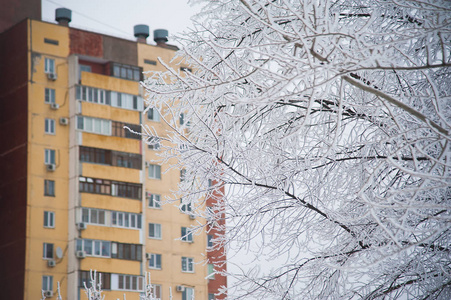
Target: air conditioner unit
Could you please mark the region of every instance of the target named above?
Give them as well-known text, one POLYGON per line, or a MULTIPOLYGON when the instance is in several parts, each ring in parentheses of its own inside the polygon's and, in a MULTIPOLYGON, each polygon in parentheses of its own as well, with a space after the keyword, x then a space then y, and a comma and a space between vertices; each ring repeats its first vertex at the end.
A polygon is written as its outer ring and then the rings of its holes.
POLYGON ((83 251, 80 250, 76 252, 76 257, 79 258, 84 258, 86 257, 86 253, 87 252, 83 251))
POLYGON ((68 125, 69 123, 69 119, 64 117, 62 117, 61 119, 60 117, 59 123, 60 121, 60 125, 68 125))
POLYGON ((54 164, 47 164, 46 167, 47 171, 52 171, 52 172, 56 170, 56 165, 54 164))
POLYGON ((48 263, 48 267, 55 267, 56 265, 56 264, 55 260, 49 260, 48 263))
POLYGON ((59 104, 55 103, 51 103, 50 105, 51 109, 55 110, 59 109, 59 104))
POLYGON ((48 79, 53 81, 57 79, 57 74, 55 73, 47 73, 47 75, 48 79))
POLYGON ((176 291, 179 292, 184 292, 185 291, 185 287, 181 285, 177 285, 176 287, 176 291))
POLYGON ((79 222, 81 223, 77 223, 77 229, 80 230, 85 230, 87 228, 87 224, 83 222, 79 222))
POLYGON ((190 214, 189 217, 191 220, 195 220, 196 218, 196 216, 192 214, 190 214))
POLYGON ((48 290, 44 292, 45 297, 53 297, 53 292, 54 291, 48 290))
POLYGON ((151 253, 146 253, 146 259, 151 259, 151 253))

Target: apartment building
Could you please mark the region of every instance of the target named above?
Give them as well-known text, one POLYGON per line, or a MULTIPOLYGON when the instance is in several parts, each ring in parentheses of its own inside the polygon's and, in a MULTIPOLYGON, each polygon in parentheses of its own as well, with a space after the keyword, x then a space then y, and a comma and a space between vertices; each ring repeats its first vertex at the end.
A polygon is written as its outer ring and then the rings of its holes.
MULTIPOLYGON (((71 10, 59 8, 56 12, 57 25, 28 17, 0 33, 0 122, 1 126, 0 223, 3 229, 0 235, 0 298, 11 299, 39 299, 43 289, 47 298, 56 298, 57 282, 60 282, 63 299, 86 299, 84 284, 89 284, 90 269, 97 270, 107 299, 122 299, 124 294, 128 300, 138 299, 144 288, 144 274, 150 271, 155 295, 162 299, 170 299, 170 289, 174 300, 212 299, 219 286, 226 285, 226 277, 212 274, 214 266, 206 261, 214 262, 223 253, 206 253, 211 241, 211 234, 194 235, 189 232, 191 226, 202 221, 184 213, 174 205, 161 205, 160 201, 176 190, 181 178, 179 171, 150 161, 156 160, 159 149, 158 144, 148 145, 142 141, 141 136, 128 130, 141 133, 141 123, 154 127, 159 135, 163 135, 167 128, 160 118, 160 112, 151 109, 144 115, 143 91, 139 84, 143 71, 164 70, 157 58, 170 61, 178 47, 167 44, 167 30, 154 30, 154 43, 148 43, 149 28, 144 25, 134 26, 136 42, 70 27, 71 10)), ((174 64, 173 68, 187 68, 188 66, 174 64)))

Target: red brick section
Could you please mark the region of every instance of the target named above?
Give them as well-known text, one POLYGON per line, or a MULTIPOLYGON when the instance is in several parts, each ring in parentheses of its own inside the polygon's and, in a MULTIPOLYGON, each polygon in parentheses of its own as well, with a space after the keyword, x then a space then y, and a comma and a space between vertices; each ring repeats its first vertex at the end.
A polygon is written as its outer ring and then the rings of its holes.
POLYGON ((70 54, 77 54, 89 56, 103 58, 103 44, 102 35, 81 30, 78 29, 70 28, 70 54))
MULTIPOLYGON (((207 256, 209 263, 213 263, 216 271, 226 271, 226 255, 225 250, 223 247, 216 250, 208 251, 207 256)), ((221 286, 227 287, 227 277, 216 274, 214 279, 208 280, 208 294, 216 294, 221 286)), ((220 187, 220 188, 212 193, 211 197, 207 198, 207 206, 212 207, 219 201, 223 200, 224 191, 224 187, 220 187)), ((226 233, 213 223, 209 225, 207 229, 211 229, 208 234, 213 236, 222 235, 226 233)), ((225 225, 225 220, 222 216, 216 223, 221 226, 221 225, 225 225)), ((226 298, 225 294, 220 296, 215 296, 215 299, 224 299, 226 298)))
POLYGON ((100 63, 96 63, 79 59, 79 64, 82 65, 87 65, 91 67, 91 72, 97 74, 110 75, 110 73, 106 71, 108 70, 109 72, 109 64, 107 63, 102 64, 100 63))

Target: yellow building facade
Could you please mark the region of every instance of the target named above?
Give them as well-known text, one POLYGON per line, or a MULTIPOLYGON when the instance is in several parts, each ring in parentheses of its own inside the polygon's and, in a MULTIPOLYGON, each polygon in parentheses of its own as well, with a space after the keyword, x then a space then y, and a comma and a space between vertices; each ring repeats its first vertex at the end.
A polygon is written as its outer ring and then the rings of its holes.
POLYGON ((4 273, 1 279, 9 299, 39 299, 43 289, 48 299, 56 298, 57 281, 61 284, 62 299, 86 299, 83 284, 89 284, 89 274, 91 269, 101 273, 105 299, 122 299, 124 294, 128 300, 138 299, 144 288, 144 273, 150 272, 155 295, 162 299, 169 299, 171 290, 173 300, 208 299, 207 265, 203 263, 207 246, 207 235, 187 235, 188 228, 200 221, 183 213, 174 205, 159 205, 161 201, 175 190, 180 181, 180 171, 155 162, 159 149, 158 145, 148 146, 139 135, 130 133, 124 126, 141 133, 141 124, 153 127, 163 136, 167 126, 160 120, 159 112, 151 110, 144 115, 143 91, 139 84, 143 71, 162 70, 158 57, 168 62, 174 55, 176 47, 165 44, 164 31, 159 30, 157 45, 146 44, 145 28, 139 26, 137 35, 139 42, 126 40, 64 26, 68 10, 60 15, 60 25, 27 19, 0 34, 0 46, 17 47, 17 52, 10 48, 1 53, 4 71, 12 70, 11 64, 4 56, 9 54, 11 62, 27 59, 20 69, 26 76, 11 77, 1 85, 2 126, 10 126, 11 132, 2 134, 11 141, 0 148, 4 165, 2 192, 5 198, 21 200, 2 203, 2 216, 5 222, 23 224, 2 237, 1 262, 4 273), (14 272, 15 265, 24 271, 14 272))

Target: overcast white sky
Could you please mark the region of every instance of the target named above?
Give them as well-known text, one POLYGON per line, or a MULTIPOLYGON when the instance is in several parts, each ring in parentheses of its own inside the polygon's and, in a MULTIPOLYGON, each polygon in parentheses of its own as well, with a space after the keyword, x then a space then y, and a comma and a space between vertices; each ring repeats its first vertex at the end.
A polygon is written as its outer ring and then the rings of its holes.
POLYGON ((55 8, 64 7, 72 10, 72 20, 69 26, 73 27, 115 36, 134 40, 133 31, 133 26, 139 24, 147 24, 150 28, 149 44, 153 42, 153 30, 158 29, 165 29, 169 30, 169 35, 184 31, 188 27, 192 27, 190 19, 200 8, 199 6, 192 7, 188 4, 188 0, 78 0, 42 0, 42 20, 55 23, 55 8))

